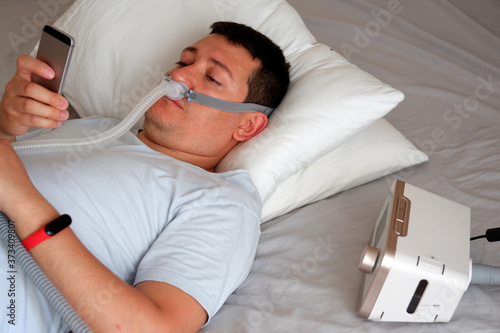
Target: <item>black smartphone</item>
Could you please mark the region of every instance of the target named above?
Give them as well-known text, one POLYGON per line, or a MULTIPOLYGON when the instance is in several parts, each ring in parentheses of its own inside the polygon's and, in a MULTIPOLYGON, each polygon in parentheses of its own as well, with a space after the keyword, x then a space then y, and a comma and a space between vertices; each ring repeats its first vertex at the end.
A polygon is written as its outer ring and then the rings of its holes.
POLYGON ((55 77, 50 80, 45 79, 34 74, 32 80, 52 91, 61 94, 62 92, 67 70, 69 65, 74 45, 74 41, 72 37, 64 32, 46 24, 43 30, 36 58, 41 60, 50 66, 55 72, 55 77))

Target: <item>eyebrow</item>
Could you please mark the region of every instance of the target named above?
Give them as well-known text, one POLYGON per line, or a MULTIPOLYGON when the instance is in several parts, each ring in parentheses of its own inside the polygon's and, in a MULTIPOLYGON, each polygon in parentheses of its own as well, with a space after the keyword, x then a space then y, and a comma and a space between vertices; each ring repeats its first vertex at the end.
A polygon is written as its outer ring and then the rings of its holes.
MULTIPOLYGON (((227 65, 218 60, 214 58, 210 57, 209 60, 210 62, 216 66, 221 68, 223 70, 229 75, 231 79, 234 79, 231 71, 227 65)), ((196 55, 198 53, 198 49, 195 47, 191 46, 184 48, 183 52, 188 52, 192 53, 196 55)))

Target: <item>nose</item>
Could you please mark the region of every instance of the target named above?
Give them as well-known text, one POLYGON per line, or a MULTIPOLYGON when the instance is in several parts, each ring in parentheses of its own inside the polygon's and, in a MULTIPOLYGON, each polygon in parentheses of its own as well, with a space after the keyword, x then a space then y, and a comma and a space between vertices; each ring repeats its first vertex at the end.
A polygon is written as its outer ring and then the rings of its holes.
POLYGON ((181 68, 175 68, 169 71, 170 77, 171 75, 172 80, 179 82, 181 82, 187 85, 189 89, 193 89, 194 83, 194 77, 192 74, 192 70, 189 65, 181 68))

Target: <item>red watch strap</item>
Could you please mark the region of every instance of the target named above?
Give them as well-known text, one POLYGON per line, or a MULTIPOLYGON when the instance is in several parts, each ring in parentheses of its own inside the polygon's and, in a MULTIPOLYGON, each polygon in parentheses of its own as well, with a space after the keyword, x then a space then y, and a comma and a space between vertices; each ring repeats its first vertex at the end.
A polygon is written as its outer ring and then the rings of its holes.
POLYGON ((36 231, 36 232, 32 234, 22 241, 22 243, 26 249, 28 251, 32 249, 34 247, 47 239, 51 237, 45 231, 45 226, 36 231))
POLYGON ((70 225, 72 221, 70 215, 64 214, 59 217, 38 230, 26 238, 21 242, 27 250, 28 251, 37 245, 58 233, 70 225))

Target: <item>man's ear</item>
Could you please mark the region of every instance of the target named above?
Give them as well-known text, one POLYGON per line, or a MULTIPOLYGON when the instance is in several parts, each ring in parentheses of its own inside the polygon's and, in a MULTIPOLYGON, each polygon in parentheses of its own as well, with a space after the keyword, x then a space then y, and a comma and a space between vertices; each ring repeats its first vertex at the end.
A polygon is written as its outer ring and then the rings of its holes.
POLYGON ((246 117, 244 117, 242 122, 233 134, 233 138, 238 141, 245 141, 255 136, 267 127, 268 119, 266 115, 260 112, 254 112, 246 114, 246 117))

